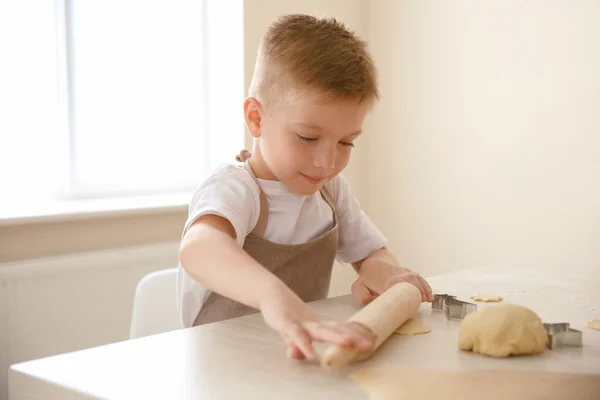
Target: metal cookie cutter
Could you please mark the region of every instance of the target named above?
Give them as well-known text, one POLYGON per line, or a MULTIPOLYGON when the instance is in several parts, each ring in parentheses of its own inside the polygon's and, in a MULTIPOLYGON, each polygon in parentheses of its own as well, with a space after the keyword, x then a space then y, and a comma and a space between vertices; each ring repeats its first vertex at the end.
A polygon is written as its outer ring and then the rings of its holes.
POLYGON ((544 323, 544 327, 548 335, 548 339, 547 348, 552 349, 558 347, 582 347, 582 332, 571 328, 569 323, 544 323))
POLYGON ((456 299, 456 296, 445 294, 434 294, 434 299, 432 303, 432 310, 443 311, 447 319, 464 319, 467 315, 476 311, 477 309, 477 305, 472 303, 467 302, 456 299))

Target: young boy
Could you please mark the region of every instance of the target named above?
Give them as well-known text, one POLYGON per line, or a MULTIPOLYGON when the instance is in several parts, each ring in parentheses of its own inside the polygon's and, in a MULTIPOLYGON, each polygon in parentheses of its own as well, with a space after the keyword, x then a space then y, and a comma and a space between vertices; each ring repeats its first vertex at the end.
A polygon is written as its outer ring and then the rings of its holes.
POLYGON ((183 326, 187 327, 240 316, 259 311, 268 325, 279 333, 288 344, 288 357, 318 359, 311 341, 322 341, 368 349, 372 343, 371 334, 356 324, 320 321, 305 303, 327 297, 334 258, 352 264, 359 276, 352 286, 352 292, 362 306, 399 281, 410 282, 420 289, 423 301, 432 301, 431 288, 420 275, 401 267, 386 248, 387 241, 365 214, 340 173, 348 164, 355 140, 361 135, 364 117, 378 98, 376 70, 363 42, 334 19, 321 19, 305 15, 290 15, 280 18, 270 26, 260 46, 249 96, 243 104, 246 127, 254 138, 253 152, 243 151, 236 157, 241 164, 228 164, 221 167, 199 186, 192 200, 181 243, 178 290, 178 299, 183 326))

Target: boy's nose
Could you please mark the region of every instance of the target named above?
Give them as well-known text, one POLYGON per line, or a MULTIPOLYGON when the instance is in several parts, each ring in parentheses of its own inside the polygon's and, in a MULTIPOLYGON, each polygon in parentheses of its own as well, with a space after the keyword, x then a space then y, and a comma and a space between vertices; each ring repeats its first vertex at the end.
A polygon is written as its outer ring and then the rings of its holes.
POLYGON ((335 164, 335 149, 321 149, 315 156, 313 162, 314 166, 320 168, 328 170, 334 168, 335 164))

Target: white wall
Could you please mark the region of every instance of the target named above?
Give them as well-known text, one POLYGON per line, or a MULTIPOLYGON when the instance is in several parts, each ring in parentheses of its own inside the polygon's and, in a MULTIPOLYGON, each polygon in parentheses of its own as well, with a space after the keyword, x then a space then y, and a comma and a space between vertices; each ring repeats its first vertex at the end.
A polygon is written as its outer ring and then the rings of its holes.
POLYGON ((77 253, 4 263, 0 263, 0 400, 6 400, 8 395, 8 369, 10 365, 26 361, 89 348, 129 339, 132 310, 136 287, 141 278, 154 271, 175 267, 179 246, 179 240, 136 246, 125 246, 118 248, 77 253))
POLYGON ((558 265, 583 271, 600 266, 600 23, 600 1, 456 1, 448 2, 389 0, 369 3, 368 38, 381 74, 382 101, 373 115, 366 158, 367 210, 391 240, 391 246, 405 266, 417 269, 427 275, 449 270, 518 260, 545 265, 558 265))

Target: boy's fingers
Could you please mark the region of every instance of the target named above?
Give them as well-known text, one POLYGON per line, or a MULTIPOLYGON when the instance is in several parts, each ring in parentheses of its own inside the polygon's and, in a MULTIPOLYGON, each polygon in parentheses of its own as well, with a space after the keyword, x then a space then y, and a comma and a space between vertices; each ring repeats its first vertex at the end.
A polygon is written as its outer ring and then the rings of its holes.
POLYGON ((289 358, 301 360, 305 359, 304 355, 302 353, 298 347, 288 338, 284 335, 284 339, 286 343, 288 348, 287 350, 287 354, 289 358))
POLYGON ((340 329, 343 329, 352 333, 353 337, 355 338, 354 342, 360 350, 370 350, 373 345, 374 337, 372 331, 364 325, 356 322, 343 323, 340 327, 340 329))
POLYGON ((411 283, 415 285, 419 290, 421 293, 422 298, 422 302, 426 302, 427 300, 427 296, 425 290, 421 281, 418 276, 412 275, 411 276, 411 283))
POLYGON ((303 328, 299 325, 294 324, 287 333, 287 335, 292 342, 302 353, 305 357, 311 360, 317 360, 318 356, 311 343, 311 338, 303 328))
POLYGON ((360 280, 356 280, 351 286, 351 290, 354 296, 360 304, 364 306, 371 302, 374 298, 373 294, 369 290, 360 280))
POLYGON ((292 358, 293 359, 303 360, 306 358, 296 345, 292 344, 288 347, 288 357, 292 358))
POLYGON ((371 348, 372 344, 372 335, 369 330, 355 323, 342 323, 326 321, 320 322, 310 322, 306 324, 306 328, 315 340, 337 344, 343 346, 350 346, 354 345, 361 350, 367 350, 371 348))
POLYGON ((426 299, 427 297, 426 301, 433 301, 433 292, 431 287, 428 283, 423 277, 419 275, 419 279, 425 291, 426 299))
POLYGON ((306 329, 314 340, 322 342, 328 342, 337 344, 342 345, 352 345, 352 338, 348 334, 341 332, 335 328, 335 324, 328 324, 321 322, 311 321, 304 324, 306 329))
POLYGON ((398 282, 403 281, 410 283, 417 287, 421 293, 422 299, 422 301, 427 301, 427 299, 425 291, 419 279, 419 276, 415 274, 405 274, 397 276, 399 277, 398 282))

